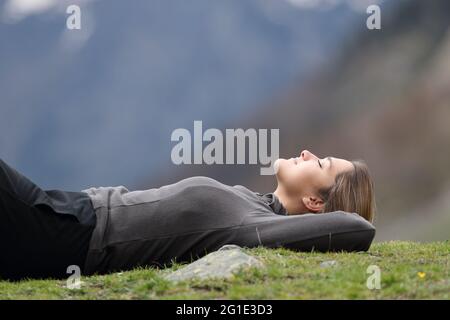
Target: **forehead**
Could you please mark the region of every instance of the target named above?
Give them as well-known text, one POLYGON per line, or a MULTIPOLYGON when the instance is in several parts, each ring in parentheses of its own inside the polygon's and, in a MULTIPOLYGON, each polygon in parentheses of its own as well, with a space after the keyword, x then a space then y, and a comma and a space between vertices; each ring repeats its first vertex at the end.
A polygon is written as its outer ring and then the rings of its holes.
POLYGON ((329 157, 330 165, 330 169, 334 174, 338 174, 342 172, 352 170, 353 168, 353 164, 349 161, 344 159, 333 157, 329 157))

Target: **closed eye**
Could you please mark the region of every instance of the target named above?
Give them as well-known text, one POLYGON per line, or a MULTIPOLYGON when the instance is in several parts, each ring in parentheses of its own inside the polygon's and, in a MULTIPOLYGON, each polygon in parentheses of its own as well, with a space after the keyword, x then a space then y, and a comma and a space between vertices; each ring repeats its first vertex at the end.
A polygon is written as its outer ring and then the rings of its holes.
POLYGON ((317 160, 320 167, 321 169, 322 167, 322 165, 319 159, 317 160))

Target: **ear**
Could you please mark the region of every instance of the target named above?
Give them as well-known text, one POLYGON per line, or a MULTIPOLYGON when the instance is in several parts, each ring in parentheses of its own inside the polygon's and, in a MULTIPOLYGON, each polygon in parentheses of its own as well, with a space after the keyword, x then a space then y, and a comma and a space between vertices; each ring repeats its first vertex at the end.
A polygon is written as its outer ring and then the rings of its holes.
POLYGON ((316 213, 321 211, 323 209, 324 205, 324 203, 322 199, 318 197, 312 196, 306 196, 302 198, 302 201, 304 205, 308 210, 310 212, 316 213))

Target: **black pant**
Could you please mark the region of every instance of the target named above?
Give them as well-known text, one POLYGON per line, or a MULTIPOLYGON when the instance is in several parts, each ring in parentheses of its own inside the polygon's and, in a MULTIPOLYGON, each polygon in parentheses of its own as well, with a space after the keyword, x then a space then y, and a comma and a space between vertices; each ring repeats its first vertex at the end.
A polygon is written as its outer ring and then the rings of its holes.
POLYGON ((72 192, 56 190, 43 190, 24 176, 9 166, 0 159, 0 279, 16 280, 24 278, 63 278, 68 277, 67 268, 72 265, 78 265, 82 272, 92 232, 95 226, 95 216, 90 198, 84 192, 72 192))

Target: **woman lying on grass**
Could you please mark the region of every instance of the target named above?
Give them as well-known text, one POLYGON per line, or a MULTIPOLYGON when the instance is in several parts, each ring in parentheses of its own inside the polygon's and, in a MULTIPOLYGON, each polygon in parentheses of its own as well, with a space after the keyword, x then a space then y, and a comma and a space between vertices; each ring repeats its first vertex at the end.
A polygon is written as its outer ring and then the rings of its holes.
POLYGON ((297 158, 279 159, 274 163, 278 185, 273 193, 260 194, 240 185, 230 186, 208 177, 199 176, 187 178, 172 184, 146 190, 130 191, 123 186, 90 188, 79 192, 56 190, 43 190, 0 159, 0 278, 15 280, 25 278, 67 278, 67 268, 72 265, 78 265, 83 275, 99 274, 131 269, 140 266, 164 267, 174 262, 189 262, 219 248, 225 244, 234 244, 246 247, 264 246, 273 248, 280 246, 299 251, 367 251, 376 232, 373 226, 374 210, 373 184, 366 165, 359 161, 352 161, 331 157, 320 159, 305 149, 297 158))

